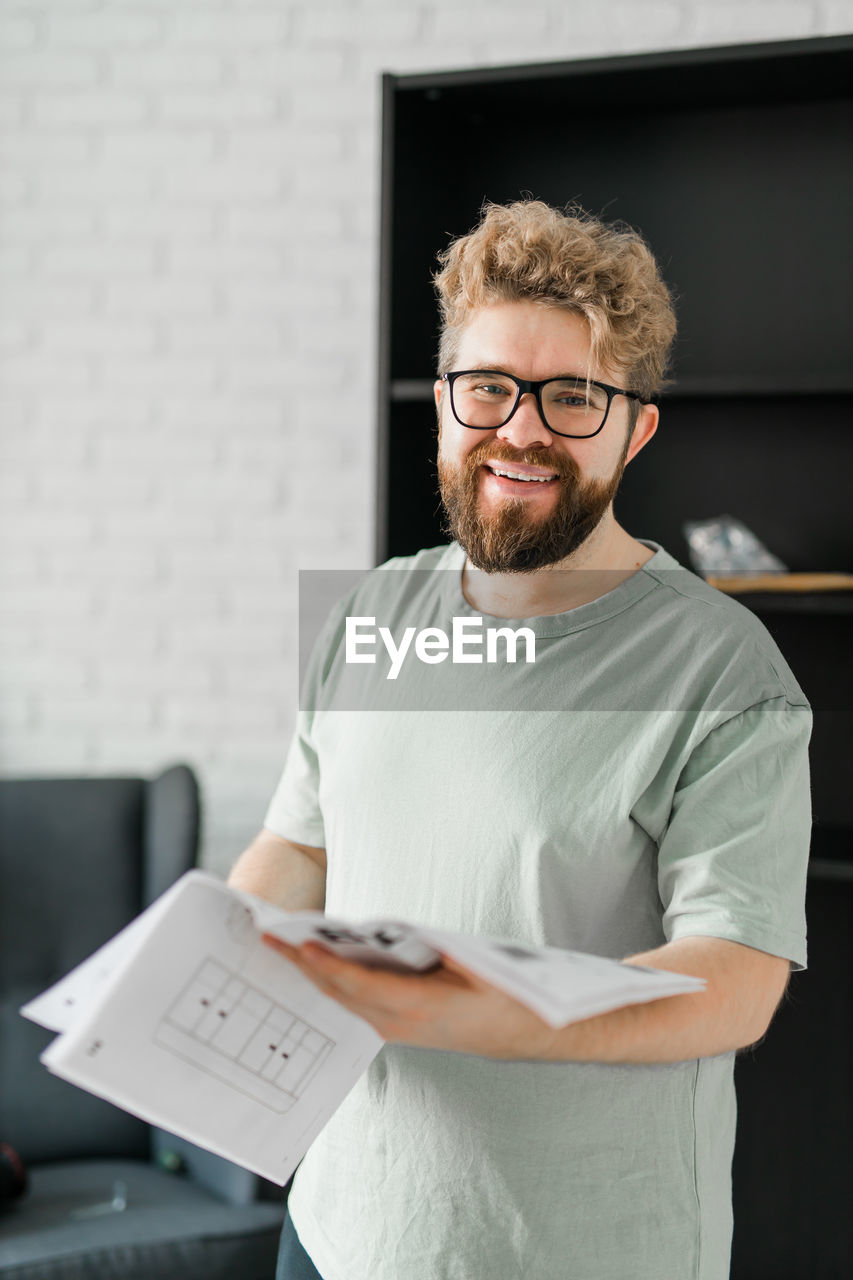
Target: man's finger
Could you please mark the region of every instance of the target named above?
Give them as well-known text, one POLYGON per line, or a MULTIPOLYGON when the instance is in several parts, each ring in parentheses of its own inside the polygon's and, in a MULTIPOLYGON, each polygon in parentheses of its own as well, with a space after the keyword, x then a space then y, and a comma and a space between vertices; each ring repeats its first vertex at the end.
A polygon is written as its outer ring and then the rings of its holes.
POLYGON ((294 947, 274 935, 267 933, 262 933, 261 938, 262 942, 271 948, 289 957, 297 953, 294 947))
POLYGON ((262 941, 272 949, 285 958, 305 976, 321 992, 335 999, 339 992, 325 976, 301 954, 299 949, 272 935, 262 933, 262 941))
POLYGON ((468 985, 482 990, 494 985, 487 982, 474 972, 448 954, 440 952, 442 968, 446 971, 464 979, 468 985))
POLYGON ((308 941, 300 949, 300 954, 310 967, 314 969, 335 986, 369 1001, 381 1002, 382 998, 392 999, 406 994, 409 978, 366 966, 356 961, 348 960, 336 955, 319 944, 308 941))

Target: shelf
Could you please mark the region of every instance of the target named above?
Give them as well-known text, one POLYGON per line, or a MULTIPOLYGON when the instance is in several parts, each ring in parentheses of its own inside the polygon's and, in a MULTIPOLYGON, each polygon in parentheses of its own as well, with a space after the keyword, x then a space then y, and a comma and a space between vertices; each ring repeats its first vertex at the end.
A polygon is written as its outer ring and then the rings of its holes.
POLYGON ((688 397, 767 397, 784 396, 845 395, 853 393, 853 379, 849 370, 843 373, 808 376, 799 374, 796 383, 786 383, 781 380, 775 381, 767 375, 697 375, 674 380, 666 386, 660 394, 661 399, 688 397))
POLYGON ((809 880, 836 881, 853 881, 853 861, 836 861, 829 859, 813 859, 809 861, 808 872, 809 880))
MULTIPOLYGON (((658 399, 663 401, 682 398, 747 397, 779 397, 823 395, 832 396, 853 394, 853 383, 849 376, 828 377, 822 380, 801 379, 796 385, 774 385, 764 377, 708 377, 673 380, 660 394, 658 399)), ((424 402, 433 400, 433 378, 392 379, 389 390, 391 402, 424 402)))
POLYGON ((433 400, 433 391, 434 379, 400 379, 390 382, 390 400, 398 402, 427 402, 433 400))

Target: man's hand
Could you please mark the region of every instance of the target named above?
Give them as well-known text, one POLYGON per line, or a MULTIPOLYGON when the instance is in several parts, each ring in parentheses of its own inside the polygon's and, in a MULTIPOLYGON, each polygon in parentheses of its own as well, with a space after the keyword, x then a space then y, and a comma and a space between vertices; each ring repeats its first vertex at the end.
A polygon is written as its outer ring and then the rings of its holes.
POLYGON ((529 1008, 444 955, 441 968, 426 974, 409 976, 370 968, 340 958, 313 942, 295 948, 265 934, 264 941, 297 966, 321 991, 371 1024, 386 1041, 510 1060, 590 1061, 620 1063, 656 1063, 689 1060, 746 1047, 762 1037, 785 988, 790 966, 787 960, 732 941, 710 937, 687 937, 630 959, 639 963, 705 978, 708 987, 704 991, 627 1006, 554 1030, 529 1008))
POLYGON ((442 956, 442 966, 425 974, 410 975, 371 968, 339 957, 316 943, 306 943, 296 948, 266 934, 263 940, 299 968, 322 992, 371 1024, 386 1041, 506 1059, 545 1058, 556 1031, 527 1007, 446 956, 442 956))

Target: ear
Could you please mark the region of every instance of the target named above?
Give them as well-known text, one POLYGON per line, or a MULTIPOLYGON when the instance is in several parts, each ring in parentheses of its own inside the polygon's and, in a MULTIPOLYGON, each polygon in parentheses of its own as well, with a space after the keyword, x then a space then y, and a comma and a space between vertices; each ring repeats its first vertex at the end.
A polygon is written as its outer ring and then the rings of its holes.
POLYGON ((441 379, 436 379, 433 388, 436 408, 440 409, 442 391, 445 385, 444 381, 441 379))
POLYGON ((626 466, 648 442, 656 432, 659 420, 659 410, 657 406, 652 404, 648 404, 641 407, 636 424, 632 433, 631 441, 625 458, 626 466))

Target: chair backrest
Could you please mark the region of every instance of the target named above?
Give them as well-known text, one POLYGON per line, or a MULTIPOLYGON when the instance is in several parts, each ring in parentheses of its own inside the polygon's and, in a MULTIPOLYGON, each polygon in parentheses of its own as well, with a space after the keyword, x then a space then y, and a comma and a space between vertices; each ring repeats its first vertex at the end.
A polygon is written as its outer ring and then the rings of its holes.
POLYGON ((181 874, 196 863, 199 826, 198 788, 191 770, 179 764, 150 781, 139 778, 57 778, 0 780, 0 1140, 11 1144, 31 1164, 60 1159, 95 1157, 148 1156, 150 1128, 139 1120, 51 1076, 37 1061, 52 1035, 19 1016, 18 1008, 81 961, 118 931, 181 874))

